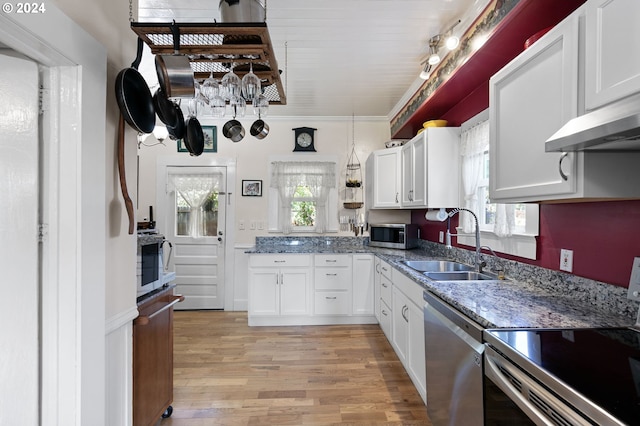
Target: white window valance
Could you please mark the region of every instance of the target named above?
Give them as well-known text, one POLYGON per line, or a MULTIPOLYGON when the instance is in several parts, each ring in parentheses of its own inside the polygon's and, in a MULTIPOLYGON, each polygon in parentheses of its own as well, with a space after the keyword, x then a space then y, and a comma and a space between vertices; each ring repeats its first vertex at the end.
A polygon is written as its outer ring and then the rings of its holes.
POLYGON ((297 161, 277 161, 271 163, 272 171, 270 187, 276 189, 280 198, 279 226, 283 233, 287 234, 291 232, 291 205, 297 186, 303 186, 308 187, 316 206, 316 220, 315 231, 320 234, 325 232, 327 222, 326 211, 326 205, 330 188, 336 188, 337 179, 335 162, 297 161))

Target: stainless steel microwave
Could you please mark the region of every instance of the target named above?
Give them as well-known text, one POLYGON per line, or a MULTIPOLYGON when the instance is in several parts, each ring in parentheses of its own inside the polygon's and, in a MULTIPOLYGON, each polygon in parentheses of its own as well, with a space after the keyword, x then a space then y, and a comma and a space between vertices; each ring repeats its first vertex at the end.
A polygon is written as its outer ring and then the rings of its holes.
POLYGON ((412 224, 369 224, 370 246, 379 247, 399 249, 410 249, 418 246, 419 234, 419 229, 418 225, 412 224))

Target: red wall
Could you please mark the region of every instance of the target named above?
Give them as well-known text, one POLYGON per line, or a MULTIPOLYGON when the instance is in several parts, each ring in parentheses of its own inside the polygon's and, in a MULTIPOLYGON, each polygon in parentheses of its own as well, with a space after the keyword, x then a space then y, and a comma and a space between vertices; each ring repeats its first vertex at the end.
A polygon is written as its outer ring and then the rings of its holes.
MULTIPOLYGON (((640 256, 640 200, 540 205, 540 234, 538 238, 537 257, 535 261, 504 255, 504 257, 559 271, 560 249, 573 249, 573 274, 627 288, 634 257, 640 256)), ((522 37, 526 37, 519 33, 520 20, 537 22, 537 28, 542 29, 560 20, 585 1, 583 0, 562 3, 566 10, 559 11, 552 23, 546 22, 549 6, 540 1, 523 1, 512 13, 511 24, 508 19, 500 29, 500 35, 491 39, 511 41, 517 38, 518 49, 522 49, 522 37)), ((446 112, 442 112, 433 118, 445 118, 455 127, 488 107, 488 78, 462 98, 446 112)), ((412 211, 412 223, 420 224, 422 239, 437 242, 440 230, 446 230, 446 223, 428 222, 424 219, 425 210, 412 211)), ((494 66, 496 58, 480 60, 479 67, 494 66)), ((416 115, 415 120, 421 123, 426 117, 416 115)), ((457 214, 452 220, 452 226, 457 226, 458 220, 457 214)), ((468 70, 473 73, 481 72, 478 67, 468 70)), ((447 97, 447 91, 442 89, 440 95, 447 97)), ((534 30, 528 29, 524 34, 533 34, 534 30)), ((495 50, 502 43, 496 43, 495 50)), ((511 55, 515 57, 519 50, 511 55)))
MULTIPOLYGON (((533 261, 506 255, 503 257, 559 271, 560 249, 573 249, 573 274, 580 276, 628 288, 628 285, 634 256, 640 257, 640 199, 630 201, 619 201, 552 204, 540 204, 540 230, 538 239, 537 260, 533 261)), ((412 222, 420 225, 423 239, 437 242, 439 230, 446 230, 446 223, 430 222, 424 219, 425 210, 412 211, 412 222)), ((457 225, 457 215, 452 220, 452 225, 457 225)))

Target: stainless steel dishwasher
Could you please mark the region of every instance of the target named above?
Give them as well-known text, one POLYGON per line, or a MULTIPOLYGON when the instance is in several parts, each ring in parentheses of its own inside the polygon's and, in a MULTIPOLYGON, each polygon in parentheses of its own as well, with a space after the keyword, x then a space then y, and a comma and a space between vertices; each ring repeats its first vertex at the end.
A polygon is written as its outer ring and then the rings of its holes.
POLYGON ((483 328, 426 290, 423 297, 426 303, 424 308, 427 408, 429 417, 434 426, 445 425, 462 425, 466 426, 483 425, 483 380, 482 357, 483 352, 482 335, 483 328))

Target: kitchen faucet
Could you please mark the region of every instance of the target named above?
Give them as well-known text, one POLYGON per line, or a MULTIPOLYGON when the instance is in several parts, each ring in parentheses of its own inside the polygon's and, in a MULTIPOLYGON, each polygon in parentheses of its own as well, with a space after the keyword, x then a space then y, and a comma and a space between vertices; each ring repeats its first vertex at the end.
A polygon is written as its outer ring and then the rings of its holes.
MULTIPOLYGON (((464 208, 455 208, 447 214, 449 219, 461 211, 469 212, 473 216, 475 223, 475 232, 476 256, 475 263, 476 269, 478 273, 482 273, 482 268, 486 265, 482 262, 481 253, 481 248, 479 226, 478 218, 474 212, 468 209, 464 208)), ((451 236, 457 236, 460 234, 450 234, 450 221, 448 221, 446 235, 446 248, 452 248, 451 243, 451 236)))

